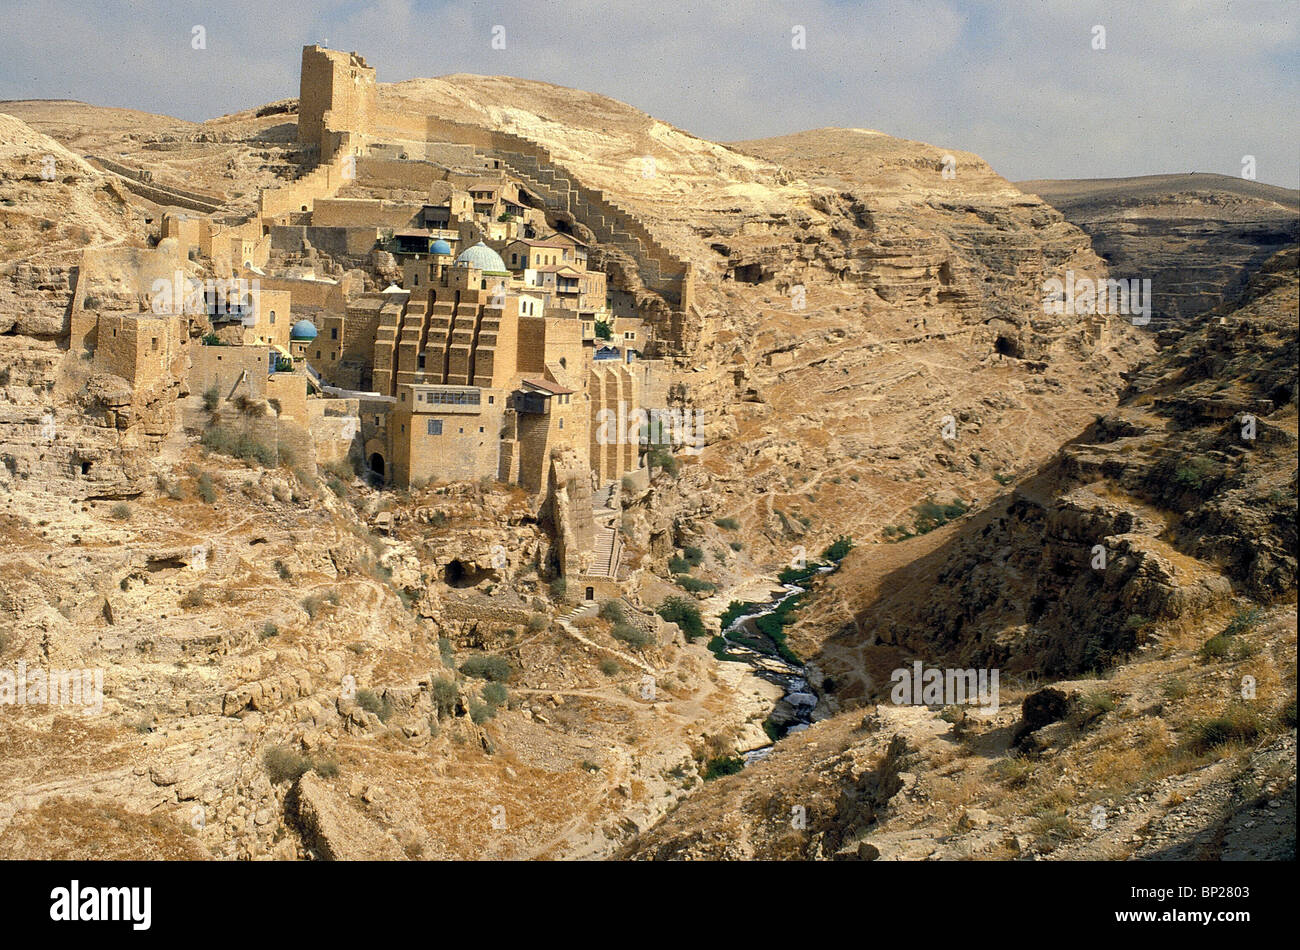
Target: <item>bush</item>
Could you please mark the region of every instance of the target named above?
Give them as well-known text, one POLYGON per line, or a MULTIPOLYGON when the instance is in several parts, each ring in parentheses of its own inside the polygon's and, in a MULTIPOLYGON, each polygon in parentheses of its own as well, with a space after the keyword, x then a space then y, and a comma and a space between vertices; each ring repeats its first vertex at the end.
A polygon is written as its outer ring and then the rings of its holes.
POLYGON ((647 460, 648 467, 661 469, 672 477, 676 477, 679 470, 677 461, 669 450, 663 447, 655 447, 649 452, 647 460))
POLYGON ((615 639, 626 643, 630 646, 637 649, 643 649, 655 643, 655 638, 653 634, 628 624, 619 623, 614 625, 611 634, 615 639))
POLYGON ((1199 489, 1213 482, 1222 476, 1223 470, 1221 465, 1209 457, 1202 455, 1197 455, 1183 465, 1176 467, 1173 476, 1173 481, 1178 485, 1187 489, 1199 489))
POLYGON ((732 541, 728 543, 732 551, 736 552, 740 552, 744 546, 742 542, 738 541, 732 541))
POLYGON ((217 493, 211 476, 208 472, 204 472, 199 475, 197 482, 197 490, 200 497, 206 504, 212 504, 216 502, 217 498, 217 493))
POLYGON ((180 601, 180 606, 187 609, 201 607, 205 606, 206 602, 205 593, 202 587, 198 587, 186 592, 182 597, 180 601))
POLYGON ((264 765, 273 784, 296 780, 308 771, 313 771, 325 778, 333 777, 338 774, 338 765, 334 760, 327 758, 315 758, 301 755, 284 745, 278 745, 268 749, 263 756, 264 765))
POLYGON ((495 707, 479 702, 472 702, 469 710, 471 719, 475 725, 481 725, 494 718, 497 712, 495 707))
POLYGON ((840 536, 829 546, 825 550, 822 555, 823 559, 835 562, 841 561, 849 552, 853 546, 851 538, 844 536, 840 536))
POLYGON ((502 657, 488 656, 474 656, 467 659, 460 667, 460 671, 467 676, 499 682, 508 681, 512 672, 509 662, 502 657))
POLYGON ((597 339, 608 341, 612 339, 613 331, 612 325, 608 322, 597 320, 595 323, 595 334, 597 339))
POLYGON ((939 504, 932 499, 928 499, 913 507, 914 519, 914 528, 917 534, 924 534, 937 528, 960 516, 969 510, 969 506, 958 498, 947 504, 939 504))
POLYGON ((659 616, 666 621, 677 624, 689 641, 704 636, 706 632, 703 624, 698 606, 682 597, 673 596, 664 600, 656 610, 659 616))
POLYGON ((133 515, 130 506, 124 502, 119 502, 110 509, 110 514, 113 519, 120 521, 129 521, 133 515))
POLYGON ((567 581, 562 577, 557 577, 550 582, 550 590, 553 597, 558 600, 564 600, 567 596, 567 581))
POLYGON ((721 755, 708 761, 703 777, 704 781, 710 781, 717 778, 738 773, 743 769, 745 763, 743 757, 731 755, 721 755))
POLYGON ((498 682, 489 682, 483 687, 482 694, 483 700, 489 704, 495 706, 499 706, 508 702, 508 692, 505 686, 498 682))
POLYGON ((676 574, 689 574, 693 567, 692 563, 684 558, 676 556, 671 556, 668 561, 668 568, 671 573, 676 574))
POLYGON ((245 431, 235 431, 223 426, 215 425, 205 430, 200 440, 202 445, 211 451, 246 461, 255 462, 263 468, 275 467, 280 461, 277 450, 258 440, 245 431))
POLYGON ((459 695, 459 690, 453 681, 439 676, 432 681, 432 699, 439 719, 444 718, 454 712, 459 695))
POLYGON ((623 603, 618 600, 611 599, 603 602, 600 607, 599 612, 600 617, 614 623, 622 623, 626 622, 626 612, 623 603))
POLYGON ((1194 752, 1203 754, 1225 744, 1234 743, 1250 744, 1256 741, 1263 732, 1258 715, 1255 710, 1242 704, 1235 704, 1219 716, 1193 724, 1190 735, 1190 744, 1194 752))
POLYGON ((259 635, 261 639, 268 639, 279 635, 279 627, 273 622, 269 620, 264 623, 259 635))
POLYGON ((217 384, 214 382, 210 387, 203 392, 203 403, 206 410, 210 412, 215 410, 219 404, 220 400, 220 394, 217 384))
POLYGON ((702 563, 704 555, 700 548, 692 546, 688 546, 683 549, 683 558, 692 566, 697 566, 702 563))
POLYGON ((530 615, 527 626, 529 630, 535 633, 541 631, 547 627, 547 618, 545 614, 539 613, 534 613, 530 615))
POLYGON ((738 530, 740 527, 740 523, 735 517, 723 517, 715 520, 715 525, 728 530, 738 530))
POLYGON ((382 722, 386 722, 391 716, 394 710, 391 703, 386 696, 382 698, 370 689, 363 688, 357 690, 355 698, 358 705, 368 712, 375 714, 382 722))
POLYGON ((716 590, 716 585, 708 581, 683 574, 676 578, 678 584, 687 591, 692 593, 703 592, 712 592, 716 590))
POLYGON ((622 668, 620 664, 611 658, 604 658, 599 663, 599 668, 602 674, 611 678, 622 672, 622 668))

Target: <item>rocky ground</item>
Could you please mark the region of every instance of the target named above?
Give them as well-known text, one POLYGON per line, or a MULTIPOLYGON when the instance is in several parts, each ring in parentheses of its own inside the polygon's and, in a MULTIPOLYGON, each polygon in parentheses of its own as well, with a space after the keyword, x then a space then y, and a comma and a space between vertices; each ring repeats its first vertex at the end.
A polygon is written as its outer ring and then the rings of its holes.
MULTIPOLYGON (((888 857, 1088 853, 1090 838, 1056 833, 1098 802, 1118 828, 1183 775, 1205 777, 1166 791, 1189 802, 1112 842, 1115 856, 1190 847, 1185 815, 1209 816, 1255 787, 1267 806, 1288 794, 1276 773, 1291 747, 1274 727, 1288 651, 1280 577, 1294 576, 1294 534, 1258 551, 1236 541, 1268 537, 1287 473, 1252 482, 1246 460, 1294 446, 1294 405, 1236 370, 1279 331, 1232 314, 1200 335, 1201 389, 1171 403, 1159 380, 1126 374, 1153 355, 1156 341, 1115 316, 1084 320, 1043 313, 1041 282, 1066 270, 1105 270, 1086 235, 1047 203, 1001 179, 976 156, 862 130, 824 130, 728 146, 704 141, 602 96, 499 77, 449 77, 380 87, 381 100, 528 135, 631 212, 697 270, 697 301, 672 386, 674 404, 700 411, 706 446, 622 501, 628 569, 625 621, 651 639, 638 650, 609 617, 569 614, 544 575, 552 538, 519 493, 480 485, 379 493, 345 471, 268 468, 202 450, 194 437, 207 420, 200 396, 167 388, 134 419, 66 344, 70 267, 79 250, 115 243, 146 247, 161 210, 80 156, 99 156, 224 200, 223 218, 252 208, 258 190, 302 172, 292 101, 199 123, 72 103, 3 103, 0 118, 0 458, 0 664, 104 669, 105 713, 95 717, 8 706, 0 723, 0 852, 7 856, 416 857, 855 856, 862 836, 888 857), (1019 706, 1090 595, 1048 579, 1056 554, 1029 551, 1049 521, 1056 544, 1090 517, 1150 594, 1184 589, 1183 567, 1208 584, 1187 631, 1162 615, 1139 627, 1178 670, 1196 671, 1205 624, 1231 623, 1239 596, 1273 597, 1236 644, 1254 652, 1205 667, 1223 681, 1246 669, 1271 691, 1262 748, 1182 754, 1181 734, 1217 710, 1221 693, 1192 687, 1172 726, 1150 708, 1169 671, 1139 663, 1100 716, 1086 719, 1096 681, 1058 682, 1071 700, 1057 755, 1006 766, 1019 706), (761 727, 779 693, 651 612, 668 596, 694 597, 711 631, 731 600, 764 600, 780 567, 847 534, 858 547, 802 611, 790 639, 824 694, 822 713, 867 701, 883 664, 916 650, 927 622, 941 625, 953 655, 995 656, 1017 670, 997 719, 961 726, 926 708, 852 709, 780 742, 776 754, 736 776, 703 782, 710 761, 766 743, 761 727), (1170 501, 1141 497, 1160 477, 1167 427, 1187 417, 1199 453, 1255 520, 1233 535, 1213 501, 1172 510, 1212 551, 1168 534, 1170 501), (1005 586, 971 555, 970 531, 989 529, 1018 560, 1005 586), (953 592, 973 583, 988 643, 970 648, 953 592), (1257 443, 1233 449, 1224 419, 1248 404, 1260 417, 1257 443), (1065 491, 1071 473, 1107 473, 1128 450, 1139 465, 1097 499, 1091 475, 1065 491), (911 538, 922 504, 974 513, 911 538), (969 566, 936 586, 936 560, 969 566), (43 155, 59 155, 55 180, 40 175, 43 155), (1110 428, 1097 420, 1131 387, 1110 428), (1034 606, 1034 577, 1057 598, 1034 606), (1110 785, 1079 778, 1098 768, 1116 775, 1110 785), (690 556, 689 583, 668 559, 690 556)), ((1215 848, 1255 848, 1258 833, 1238 809, 1211 841, 1215 848)), ((117 303, 127 277, 109 274, 94 290, 117 303)), ((1053 673, 1077 676, 1068 648, 1053 673)), ((1103 623, 1102 646, 1121 643, 1103 623)))

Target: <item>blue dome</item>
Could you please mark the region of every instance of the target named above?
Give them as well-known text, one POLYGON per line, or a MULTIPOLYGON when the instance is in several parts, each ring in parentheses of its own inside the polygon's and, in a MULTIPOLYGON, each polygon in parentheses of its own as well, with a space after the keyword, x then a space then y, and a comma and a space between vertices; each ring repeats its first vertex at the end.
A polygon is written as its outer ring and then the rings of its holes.
POLYGON ((430 249, 431 253, 437 255, 445 255, 450 256, 452 252, 451 246, 446 240, 438 239, 433 242, 430 249))
POLYGON ((307 341, 314 340, 318 334, 317 327, 309 320, 304 319, 296 322, 291 329, 290 338, 292 340, 307 341))
POLYGON ((498 253, 481 241, 466 249, 456 259, 457 263, 472 266, 486 273, 508 274, 503 260, 498 253))

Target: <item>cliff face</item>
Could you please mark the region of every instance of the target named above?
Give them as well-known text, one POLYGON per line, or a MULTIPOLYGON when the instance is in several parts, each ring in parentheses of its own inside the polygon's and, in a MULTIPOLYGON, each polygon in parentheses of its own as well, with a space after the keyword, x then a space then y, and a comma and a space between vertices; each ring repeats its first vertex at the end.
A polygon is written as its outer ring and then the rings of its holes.
POLYGON ((1300 192, 1241 179, 1209 174, 1188 174, 1102 180, 1027 181, 1018 183, 1019 188, 1042 198, 1090 236, 1092 244, 1115 276, 1151 279, 1153 296, 1152 327, 1181 323, 1217 305, 1223 298, 1239 294, 1251 276, 1279 250, 1300 243, 1300 192))
POLYGON ((661 859, 1293 859, 1295 789, 1297 256, 1284 251, 1261 268, 1242 296, 1162 335, 1163 351, 1134 373, 1119 405, 983 514, 894 545, 860 545, 814 593, 791 642, 811 650, 819 631, 842 625, 814 658, 842 705, 857 705, 780 741, 766 759, 708 786, 620 853, 626 858, 661 859), (932 668, 1000 667, 1000 695, 996 704, 900 704, 890 692, 890 669, 909 669, 914 659, 932 668))
POLYGON ((818 664, 837 682, 839 700, 871 694, 881 683, 870 656, 889 662, 903 653, 957 664, 1062 675, 1105 666, 1132 651, 1161 622, 1188 622, 1240 595, 1266 603, 1294 595, 1296 583, 1296 254, 1283 251, 1260 270, 1243 296, 1161 336, 1165 349, 1133 373, 1118 408, 1098 420, 1046 465, 978 515, 928 536, 854 551, 840 573, 830 580, 822 611, 809 614, 805 629, 828 628, 840 617, 840 632, 822 643, 818 664), (894 571, 881 571, 881 560, 897 565, 894 571))

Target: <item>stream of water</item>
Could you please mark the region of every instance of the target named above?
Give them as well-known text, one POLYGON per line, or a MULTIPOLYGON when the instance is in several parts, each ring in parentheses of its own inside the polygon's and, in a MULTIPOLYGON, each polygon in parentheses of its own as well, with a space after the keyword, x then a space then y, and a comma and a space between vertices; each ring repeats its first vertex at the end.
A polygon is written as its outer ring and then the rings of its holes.
MULTIPOLYGON (((809 688, 803 665, 791 662, 775 650, 761 650, 736 640, 734 634, 758 629, 752 623, 759 618, 774 613, 789 599, 805 592, 807 588, 794 584, 783 584, 784 593, 772 598, 766 605, 737 617, 721 632, 728 653, 750 664, 754 675, 781 687, 783 695, 774 707, 772 714, 781 736, 808 729, 819 698, 809 688)), ((773 743, 743 753, 745 764, 760 760, 772 751, 773 743)), ((816 574, 833 572, 839 564, 817 567, 816 574)), ((760 635, 757 642, 764 642, 767 638, 760 635)))

